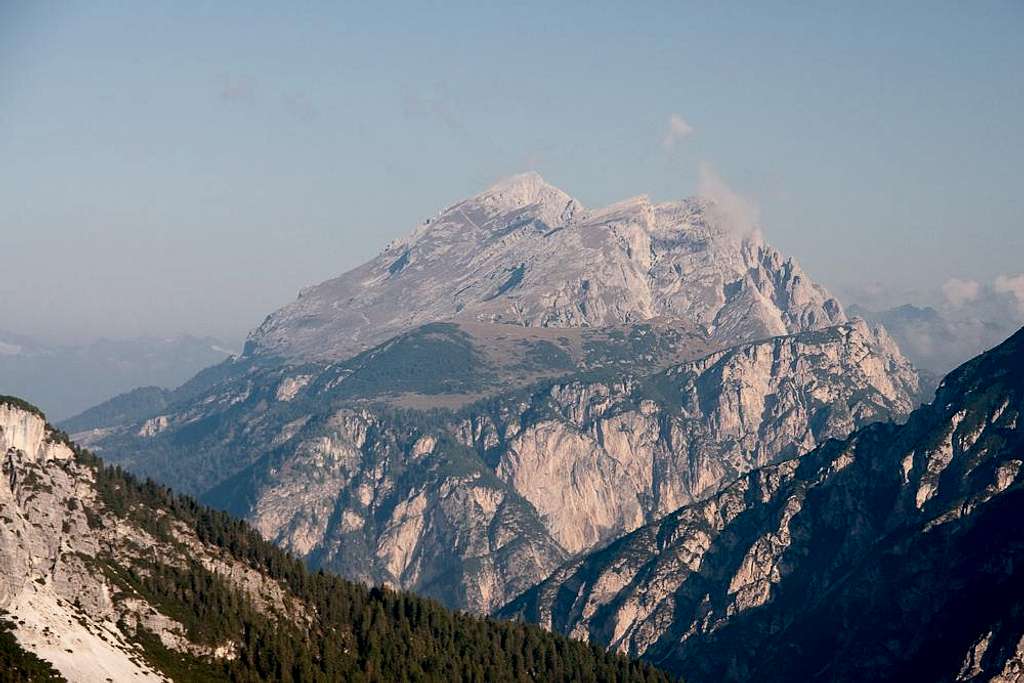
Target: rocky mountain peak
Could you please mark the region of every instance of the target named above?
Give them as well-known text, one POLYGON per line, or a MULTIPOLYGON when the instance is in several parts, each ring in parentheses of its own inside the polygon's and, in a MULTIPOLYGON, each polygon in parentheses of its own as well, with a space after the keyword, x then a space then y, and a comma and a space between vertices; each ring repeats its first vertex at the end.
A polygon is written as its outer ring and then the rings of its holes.
POLYGON ((752 234, 734 228, 704 198, 656 205, 643 196, 591 211, 533 172, 511 177, 423 222, 409 236, 391 243, 378 257, 336 278, 304 290, 297 301, 275 312, 250 336, 249 353, 295 358, 336 360, 350 357, 402 332, 430 322, 456 320, 544 327, 601 327, 667 317, 711 331, 723 345, 826 327, 846 321, 840 304, 790 260, 752 234))
POLYGON ((582 204, 567 193, 544 180, 535 170, 502 178, 485 190, 440 211, 436 216, 426 219, 407 235, 392 241, 384 249, 383 254, 397 253, 437 239, 451 240, 450 230, 453 226, 464 232, 471 233, 474 239, 486 240, 489 232, 507 227, 500 221, 494 221, 490 217, 515 215, 520 222, 535 220, 547 225, 562 225, 583 214, 585 210, 582 204))
POLYGON ((530 171, 505 178, 499 181, 486 190, 466 202, 486 205, 500 211, 512 211, 529 207, 538 207, 544 210, 554 210, 563 211, 572 204, 576 209, 583 209, 582 205, 567 193, 545 181, 538 172, 530 171))
POLYGON ((0 456, 3 460, 5 471, 12 467, 16 459, 39 463, 52 459, 66 460, 72 456, 70 449, 64 444, 51 440, 44 416, 33 407, 22 402, 0 397, 0 456))

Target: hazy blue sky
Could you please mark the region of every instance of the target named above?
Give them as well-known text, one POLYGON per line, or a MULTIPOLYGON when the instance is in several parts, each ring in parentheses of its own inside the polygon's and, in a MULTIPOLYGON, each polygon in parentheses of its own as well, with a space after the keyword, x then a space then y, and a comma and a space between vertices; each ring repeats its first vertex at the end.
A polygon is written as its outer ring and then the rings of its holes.
POLYGON ((694 194, 702 161, 759 206, 766 237, 840 294, 862 286, 895 298, 936 296, 949 277, 986 284, 1024 269, 1024 3, 694 3, 494 3, 389 4, 212 2, 0 2, 0 327, 52 338, 195 332, 238 338, 302 287, 352 268, 437 209, 482 189, 499 177, 532 168, 591 207, 643 192, 663 200, 694 194))

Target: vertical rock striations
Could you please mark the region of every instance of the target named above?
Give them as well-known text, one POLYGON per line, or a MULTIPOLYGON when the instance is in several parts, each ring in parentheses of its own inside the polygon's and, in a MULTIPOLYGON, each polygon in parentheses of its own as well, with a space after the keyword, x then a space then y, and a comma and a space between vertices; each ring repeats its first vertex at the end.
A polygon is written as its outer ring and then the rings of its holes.
POLYGON ((693 681, 744 680, 1014 680, 1021 670, 1024 629, 1020 568, 1024 557, 1024 536, 1017 521, 1024 510, 1021 470, 1024 447, 1024 329, 1002 345, 961 367, 944 380, 933 403, 916 411, 905 425, 874 424, 844 440, 830 441, 802 457, 753 470, 714 495, 679 510, 557 570, 548 579, 501 610, 504 616, 518 616, 658 663, 693 681))
MULTIPOLYGON (((524 680, 529 678, 565 682, 583 680, 667 681, 671 678, 654 668, 534 628, 448 612, 435 603, 406 594, 353 584, 328 574, 308 572, 301 563, 265 541, 245 524, 150 482, 141 482, 103 464, 47 426, 40 411, 18 400, 0 396, 0 441, 5 479, 0 492, 0 679, 11 680, 129 681, 196 681, 277 680, 320 681, 442 679, 449 680, 524 680)), ((433 447, 428 439, 415 449, 423 455, 433 447)))

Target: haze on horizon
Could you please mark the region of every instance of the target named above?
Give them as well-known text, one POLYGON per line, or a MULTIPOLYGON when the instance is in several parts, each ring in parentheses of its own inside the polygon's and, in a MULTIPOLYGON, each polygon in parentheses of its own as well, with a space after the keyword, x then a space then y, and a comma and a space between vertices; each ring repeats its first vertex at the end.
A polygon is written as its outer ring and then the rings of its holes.
POLYGON ((848 304, 940 303, 961 309, 992 292, 1024 307, 1024 200, 1018 186, 1024 149, 1024 5, 1015 2, 866 4, 795 8, 649 4, 641 9, 591 3, 480 8, 472 4, 392 4, 387 9, 265 3, 13 3, 0 5, 0 220, 5 272, 0 288, 0 329, 57 340, 190 333, 237 340, 299 290, 356 266, 437 210, 514 173, 533 169, 592 208, 643 192, 660 201, 692 195, 711 181, 756 210, 767 238, 848 304))

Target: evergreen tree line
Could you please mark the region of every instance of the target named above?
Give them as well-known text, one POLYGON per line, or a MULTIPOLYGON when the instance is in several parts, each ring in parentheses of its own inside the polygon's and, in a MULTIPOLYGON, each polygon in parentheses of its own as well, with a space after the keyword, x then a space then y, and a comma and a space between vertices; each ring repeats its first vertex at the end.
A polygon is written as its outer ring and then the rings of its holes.
MULTIPOLYGON (((95 468, 99 497, 107 511, 132 521, 166 543, 175 543, 171 522, 184 522, 205 543, 216 547, 280 583, 305 606, 306 620, 258 611, 250 598, 194 560, 184 567, 156 564, 131 567, 106 566, 109 577, 124 590, 137 591, 164 613, 185 625, 189 638, 212 648, 230 641, 240 644, 234 658, 218 660, 168 651, 155 636, 142 632, 139 639, 152 660, 176 681, 357 681, 361 682, 424 681, 563 681, 656 682, 673 680, 665 673, 647 664, 525 624, 498 620, 449 610, 433 600, 381 587, 368 587, 320 571, 310 572, 301 561, 263 539, 246 523, 150 480, 141 481, 118 467, 108 467, 88 451, 75 447, 80 461, 95 468)), ((96 523, 100 511, 87 511, 96 523)))
POLYGON ((48 663, 22 648, 12 632, 16 625, 4 617, 0 611, 0 683, 38 683, 62 681, 66 680, 48 663))

